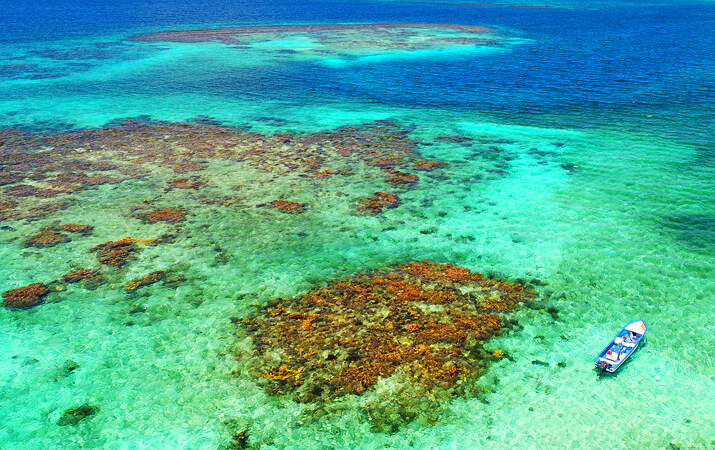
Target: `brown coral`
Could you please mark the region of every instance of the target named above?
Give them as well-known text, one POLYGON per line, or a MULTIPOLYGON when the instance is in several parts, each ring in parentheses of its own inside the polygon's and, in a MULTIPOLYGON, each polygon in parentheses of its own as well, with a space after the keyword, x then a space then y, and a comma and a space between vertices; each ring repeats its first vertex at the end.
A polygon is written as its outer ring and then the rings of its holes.
POLYGON ((386 209, 396 208, 401 202, 399 197, 393 194, 384 192, 376 192, 373 196, 362 198, 356 212, 369 215, 378 215, 386 209))
POLYGON ((80 233, 83 235, 87 235, 91 234, 94 229, 94 227, 88 225, 72 224, 64 224, 52 228, 56 231, 61 231, 73 233, 80 233))
POLYGON ((44 229, 36 235, 28 240, 24 241, 23 246, 26 247, 32 247, 43 248, 52 247, 59 244, 71 241, 71 239, 63 234, 57 232, 51 229, 44 229))
POLYGON ((305 211, 305 204, 291 201, 283 200, 277 200, 270 202, 271 206, 278 209, 282 213, 292 214, 301 213, 305 211))
POLYGON ((410 185, 415 184, 418 180, 418 176, 410 174, 396 170, 387 171, 388 175, 388 182, 392 184, 399 185, 410 185))
POLYGON ((150 285, 156 283, 160 281, 165 278, 166 272, 164 271, 156 271, 150 273, 147 275, 129 283, 125 286, 126 290, 131 291, 135 290, 141 287, 150 285))
POLYGON ((100 263, 115 267, 121 267, 127 264, 129 258, 137 250, 134 238, 124 238, 117 241, 111 241, 98 245, 90 250, 97 252, 97 256, 100 263))
POLYGON ((61 243, 69 242, 71 239, 60 232, 80 233, 83 235, 91 234, 93 227, 87 225, 67 224, 62 225, 45 227, 36 235, 23 243, 23 247, 33 247, 42 248, 51 247, 61 243))
POLYGON ((484 341, 498 333, 509 323, 496 314, 513 310, 519 301, 532 299, 535 293, 526 286, 484 277, 460 266, 423 261, 405 264, 393 270, 383 270, 334 281, 326 287, 315 289, 297 298, 274 301, 265 306, 259 315, 242 321, 243 328, 253 339, 255 346, 254 360, 257 366, 265 365, 259 376, 269 381, 266 388, 270 394, 294 393, 300 401, 329 401, 345 394, 360 394, 373 388, 381 377, 389 377, 398 370, 408 375, 416 389, 434 393, 439 390, 452 394, 461 392, 467 382, 482 373, 491 356, 482 349, 484 341), (504 305, 495 309, 495 298, 504 305), (275 366, 275 356, 280 356, 280 364, 275 366))
POLYGON ((148 212, 140 216, 143 221, 150 224, 154 224, 159 222, 174 223, 178 223, 184 221, 186 218, 186 212, 184 208, 168 208, 148 212))
POLYGON ((435 170, 439 168, 447 167, 449 164, 445 162, 441 161, 418 161, 414 166, 414 170, 427 171, 431 171, 435 170))
POLYGON ((92 278, 98 275, 98 270, 94 269, 83 269, 72 272, 63 275, 62 280, 68 283, 73 283, 91 278, 92 278))
POLYGON ((190 189, 195 190, 205 185, 207 183, 195 177, 193 178, 177 178, 169 182, 167 188, 168 190, 175 189, 190 189))
POLYGON ((44 297, 50 292, 43 283, 32 283, 32 284, 19 288, 8 290, 1 295, 5 299, 3 303, 6 308, 15 310, 32 308, 42 303, 44 297))

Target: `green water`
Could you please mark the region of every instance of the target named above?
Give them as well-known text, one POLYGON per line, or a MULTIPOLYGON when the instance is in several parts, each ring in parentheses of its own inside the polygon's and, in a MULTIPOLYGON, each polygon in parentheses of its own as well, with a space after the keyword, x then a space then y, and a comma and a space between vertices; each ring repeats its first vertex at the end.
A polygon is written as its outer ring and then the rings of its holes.
MULTIPOLYGON (((291 177, 267 183, 268 175, 216 160, 197 175, 209 183, 201 195, 239 197, 239 207, 202 206, 191 190, 164 191, 166 180, 179 176, 159 168, 148 177, 73 193, 70 207, 39 220, 7 222, 0 239, 0 292, 34 282, 50 282, 73 270, 98 265, 89 247, 128 236, 143 240, 178 231, 176 243, 145 247, 125 269, 108 272, 107 283, 93 292, 77 284, 50 295, 44 305, 25 311, 0 310, 0 385, 0 448, 212 448, 229 443, 232 431, 249 429, 250 443, 265 448, 537 447, 664 448, 671 443, 692 449, 714 446, 712 294, 715 290, 712 223, 715 215, 712 164, 702 163, 702 147, 658 129, 631 131, 618 127, 554 128, 496 120, 487 113, 326 101, 307 104, 214 96, 197 91, 151 96, 129 90, 125 96, 79 94, 48 98, 44 86, 91 81, 136 83, 136 74, 146 77, 168 65, 179 71, 213 58, 221 64, 238 64, 220 44, 169 45, 172 49, 128 62, 105 65, 60 80, 13 81, 1 88, 0 110, 14 113, 8 123, 70 122, 79 127, 99 127, 115 119, 147 114, 156 120, 183 121, 202 115, 261 133, 284 131, 309 133, 388 118, 409 130, 422 159, 447 161, 450 167, 422 174, 416 188, 396 188, 362 166, 352 166, 357 174, 314 181, 291 177), (559 314, 525 308, 517 314, 523 329, 490 341, 488 348, 504 350, 510 357, 494 364, 480 382, 487 394, 479 398, 456 398, 444 406, 439 421, 430 425, 419 419, 390 434, 372 432, 359 406, 367 400, 357 397, 314 411, 311 406, 267 395, 248 375, 230 375, 243 366, 233 355, 250 348, 250 341, 236 339, 230 317, 244 317, 271 299, 298 295, 337 277, 414 259, 451 262, 478 271, 543 281, 538 299, 559 314), (649 323, 648 342, 616 376, 598 378, 591 359, 624 324, 639 317, 649 323), (48 249, 23 248, 21 243, 44 226, 58 222, 94 225, 94 233, 48 249), (140 202, 157 196, 159 205, 183 205, 192 213, 184 224, 145 224, 127 212, 140 202), (375 218, 351 214, 355 199, 385 190, 400 194, 402 205, 375 218), (188 281, 171 290, 158 283, 127 294, 124 284, 157 269, 183 274, 188 281), (55 425, 66 409, 85 403, 99 406, 98 415, 73 427, 55 425), (254 206, 280 197, 308 204, 305 214, 287 215, 254 206), (439 142, 436 137, 455 134, 475 139, 468 144, 439 142), (79 365, 70 374, 63 367, 69 360, 79 365), (27 86, 32 97, 17 95, 27 86)), ((303 48, 293 39, 257 45, 240 64, 267 65, 265 47, 303 48)), ((644 119, 638 109, 623 116, 624 121, 644 119)), ((325 66, 336 66, 335 55, 326 55, 325 66)))

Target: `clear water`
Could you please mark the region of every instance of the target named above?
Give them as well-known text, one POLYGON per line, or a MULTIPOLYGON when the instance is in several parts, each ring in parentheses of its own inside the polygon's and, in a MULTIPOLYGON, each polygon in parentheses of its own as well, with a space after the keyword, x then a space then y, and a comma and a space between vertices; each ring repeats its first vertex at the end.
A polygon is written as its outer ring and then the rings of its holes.
MULTIPOLYGON (((351 199, 389 188, 381 178, 331 178, 316 190, 299 183, 260 184, 260 176, 214 162, 200 175, 210 181, 210 195, 229 195, 240 185, 250 187, 239 195, 253 205, 282 196, 309 204, 306 214, 291 216, 205 208, 181 225, 183 237, 170 246, 146 247, 133 262, 94 292, 74 285, 50 296, 44 305, 24 311, 0 309, 0 448, 215 448, 229 444, 233 430, 249 429, 249 444, 264 448, 404 447, 567 447, 706 448, 715 446, 712 313, 715 288, 715 186, 713 148, 714 39, 715 6, 710 2, 589 2, 537 2, 565 8, 517 8, 509 6, 468 6, 445 2, 201 2, 109 2, 0 2, 0 126, 47 133, 100 127, 126 117, 149 116, 152 120, 185 121, 201 116, 261 133, 284 131, 311 133, 388 118, 409 129, 422 157, 450 162, 449 168, 421 176, 417 187, 399 192, 403 205, 376 218, 350 215, 351 199), (538 294, 559 316, 524 308, 518 315, 524 329, 488 343, 513 357, 496 362, 482 380, 487 399, 457 398, 445 406, 436 425, 415 421, 392 434, 373 433, 361 412, 359 397, 338 413, 306 414, 306 405, 267 395, 251 378, 230 375, 242 362, 233 360, 236 349, 250 344, 236 341, 230 317, 242 317, 273 298, 303 294, 315 284, 363 270, 412 259, 446 260, 476 270, 545 281, 538 294), (335 22, 339 23, 410 22, 479 24, 501 30, 498 46, 471 48, 456 47, 411 51, 360 46, 366 36, 356 32, 349 46, 322 44, 312 35, 264 36, 240 49, 220 43, 151 43, 126 40, 140 33, 171 29, 335 22), (649 323, 648 342, 615 377, 596 377, 591 359, 624 324, 639 317, 649 323), (182 272, 188 281, 173 291, 156 284, 129 295, 122 285, 155 269, 182 272), (64 410, 85 403, 99 406, 97 415, 74 426, 56 425, 64 410), (496 142, 499 152, 494 158, 476 150, 489 145, 438 142, 446 134, 496 142), (215 246, 223 247, 227 262, 217 264, 215 246), (79 365, 69 376, 62 369, 68 359, 79 365)), ((88 247, 123 237, 155 238, 177 226, 144 224, 128 213, 140 201, 162 194, 165 202, 199 208, 186 191, 162 192, 169 175, 158 170, 149 178, 75 193, 72 206, 38 221, 9 221, 0 233, 0 291, 55 279, 72 270, 97 265, 88 247), (95 233, 49 249, 22 248, 22 241, 55 221, 93 224, 95 233)))

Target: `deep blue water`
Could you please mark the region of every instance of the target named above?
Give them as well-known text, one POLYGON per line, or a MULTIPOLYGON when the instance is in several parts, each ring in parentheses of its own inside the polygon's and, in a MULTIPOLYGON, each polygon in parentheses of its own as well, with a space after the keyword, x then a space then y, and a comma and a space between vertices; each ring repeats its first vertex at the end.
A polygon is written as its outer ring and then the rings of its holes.
MULTIPOLYGON (((1 46, 20 48, 29 41, 75 39, 91 36, 115 34, 126 36, 145 30, 200 27, 204 26, 291 23, 407 21, 482 24, 531 40, 539 45, 522 45, 490 58, 437 59, 415 60, 399 64, 388 61, 333 69, 313 63, 295 63, 263 74, 249 69, 215 73, 203 79, 178 83, 161 78, 126 80, 126 84, 92 83, 30 87, 16 92, 18 98, 47 88, 46 94, 101 90, 123 92, 200 92, 218 95, 254 96, 298 103, 317 96, 323 101, 356 101, 398 106, 434 107, 485 112, 513 120, 530 121, 529 117, 587 111, 589 117, 562 126, 590 126, 609 122, 601 116, 637 110, 637 116, 672 110, 688 110, 697 127, 703 126, 703 109, 711 112, 710 97, 715 89, 713 73, 715 34, 702 31, 715 29, 715 4, 700 2, 685 2, 629 4, 617 7, 612 3, 588 3, 589 9, 546 9, 499 7, 467 7, 454 5, 378 2, 202 2, 200 7, 189 1, 168 2, 136 1, 119 3, 107 1, 87 3, 73 0, 59 4, 51 2, 0 2, 4 15, 0 38, 1 46)), ((93 59, 110 58, 122 51, 121 47, 89 51, 86 57, 90 66, 93 59)), ((0 65, 0 76, 14 76, 19 69, 0 65)))

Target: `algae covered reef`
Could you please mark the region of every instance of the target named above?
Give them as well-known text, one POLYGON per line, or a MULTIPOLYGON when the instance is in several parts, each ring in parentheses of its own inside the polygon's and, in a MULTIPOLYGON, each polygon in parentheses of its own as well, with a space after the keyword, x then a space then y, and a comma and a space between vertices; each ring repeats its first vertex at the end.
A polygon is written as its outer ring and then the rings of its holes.
MULTIPOLYGON (((498 31, 484 26, 442 23, 373 23, 371 24, 323 24, 301 25, 262 26, 154 32, 134 36, 129 40, 143 42, 164 42, 187 43, 218 42, 238 48, 248 48, 270 42, 279 44, 279 48, 288 53, 298 53, 319 58, 328 55, 352 56, 381 53, 391 51, 409 51, 464 47, 496 46, 502 38, 498 31), (290 40, 301 42, 299 46, 291 45, 280 48, 280 42, 290 40)), ((267 51, 264 45, 260 50, 267 51)))
POLYGON ((298 402, 328 403, 348 394, 359 395, 375 390, 379 383, 393 377, 398 381, 374 396, 364 408, 376 431, 392 431, 415 418, 418 413, 434 414, 440 404, 455 396, 474 392, 476 378, 485 371, 490 362, 504 356, 501 352, 490 353, 483 349, 485 341, 514 325, 507 315, 521 302, 533 301, 535 292, 525 284, 489 278, 459 266, 422 261, 403 264, 396 268, 379 270, 333 281, 325 287, 314 289, 298 298, 274 300, 261 309, 257 316, 239 321, 240 333, 250 335, 256 348, 252 356, 240 358, 254 375, 263 381, 268 394, 289 395, 298 402))

